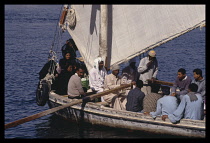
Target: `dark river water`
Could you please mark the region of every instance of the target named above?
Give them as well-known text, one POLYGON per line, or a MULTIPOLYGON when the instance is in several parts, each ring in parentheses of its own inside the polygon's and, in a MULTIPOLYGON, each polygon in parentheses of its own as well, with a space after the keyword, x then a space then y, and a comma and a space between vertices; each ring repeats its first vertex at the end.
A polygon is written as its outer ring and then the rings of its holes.
MULTIPOLYGON (((5 124, 43 111, 50 108, 46 105, 42 107, 36 104, 35 93, 38 81, 38 74, 41 69, 47 60, 48 54, 54 38, 57 23, 60 15, 61 5, 5 5, 5 48, 4 66, 5 72, 4 77, 5 81, 4 84, 5 88, 4 113, 5 124)), ((40 118, 6 130, 4 132, 4 137, 7 138, 161 138, 174 137, 178 138, 180 136, 159 135, 123 129, 115 129, 107 127, 95 126, 86 123, 82 128, 73 122, 68 122, 52 114, 40 118)), ((177 71, 181 67, 186 69, 187 75, 193 78, 192 69, 199 68, 203 71, 203 75, 205 79, 205 71, 206 67, 205 62, 205 27, 200 30, 199 28, 192 31, 167 43, 155 48, 159 65, 158 79, 165 81, 172 82, 175 80, 177 71)), ((57 43, 58 53, 58 58, 61 58, 60 48, 70 36, 66 31, 59 37, 61 41, 57 43)), ((137 61, 136 65, 138 67, 139 61, 137 61)), ((126 65, 122 65, 123 68, 126 65)))

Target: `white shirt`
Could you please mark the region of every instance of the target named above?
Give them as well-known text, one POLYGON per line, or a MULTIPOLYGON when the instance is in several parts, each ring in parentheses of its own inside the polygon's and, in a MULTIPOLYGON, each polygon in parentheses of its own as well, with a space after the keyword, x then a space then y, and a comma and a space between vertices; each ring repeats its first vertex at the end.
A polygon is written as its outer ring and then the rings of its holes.
POLYGON ((158 63, 156 59, 149 67, 147 67, 147 63, 149 63, 149 57, 144 57, 146 58, 141 59, 140 63, 138 67, 138 72, 140 73, 140 77, 139 79, 143 81, 144 85, 145 84, 149 83, 147 81, 147 79, 151 79, 152 77, 156 78, 158 71, 158 63))

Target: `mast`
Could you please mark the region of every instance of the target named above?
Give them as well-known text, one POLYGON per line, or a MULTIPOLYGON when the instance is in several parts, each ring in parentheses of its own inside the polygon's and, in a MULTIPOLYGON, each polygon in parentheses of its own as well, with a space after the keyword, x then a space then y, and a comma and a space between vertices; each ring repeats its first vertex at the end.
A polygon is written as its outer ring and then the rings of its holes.
POLYGON ((107 51, 108 48, 107 48, 108 28, 108 6, 106 5, 101 5, 100 8, 101 13, 100 16, 100 24, 99 39, 99 47, 100 45, 99 52, 99 57, 100 57, 104 60, 104 64, 106 68, 108 66, 107 63, 107 53, 108 49, 107 51))

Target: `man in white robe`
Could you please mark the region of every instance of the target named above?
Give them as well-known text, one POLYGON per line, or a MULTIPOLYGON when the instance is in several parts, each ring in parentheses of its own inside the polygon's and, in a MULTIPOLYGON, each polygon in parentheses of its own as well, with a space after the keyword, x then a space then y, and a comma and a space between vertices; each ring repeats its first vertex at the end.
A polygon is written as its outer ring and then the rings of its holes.
MULTIPOLYGON (((107 72, 104 66, 104 62, 101 57, 99 57, 95 59, 94 62, 94 67, 90 70, 89 75, 89 85, 93 92, 94 90, 96 93, 103 92, 104 88, 103 90, 104 85, 104 81, 107 74, 107 72)), ((101 99, 102 103, 104 101, 102 96, 101 99)))
POLYGON ((141 59, 140 63, 138 67, 138 71, 140 74, 139 80, 142 80, 144 84, 143 89, 142 87, 142 91, 146 94, 145 95, 151 94, 151 86, 148 85, 148 83, 147 79, 150 79, 155 80, 158 72, 158 63, 156 57, 156 52, 154 50, 150 50, 152 51, 149 51, 148 56, 142 59, 141 59))

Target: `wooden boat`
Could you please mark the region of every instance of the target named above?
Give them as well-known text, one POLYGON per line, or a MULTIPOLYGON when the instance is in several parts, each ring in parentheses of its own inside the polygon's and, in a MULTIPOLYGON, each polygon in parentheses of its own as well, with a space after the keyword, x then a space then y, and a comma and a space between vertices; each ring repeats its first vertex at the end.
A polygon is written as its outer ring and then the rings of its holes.
MULTIPOLYGON (((73 39, 80 53, 88 71, 93 67, 93 62, 95 58, 100 57, 105 60, 105 64, 108 68, 115 64, 120 64, 140 55, 154 48, 196 28, 201 27, 205 25, 205 6, 201 5, 121 5, 74 5, 70 7, 64 6, 64 11, 59 24, 63 31, 67 30, 73 39), (101 12, 99 15, 99 9, 101 12)), ((179 124, 172 124, 169 120, 163 121, 158 117, 154 120, 149 116, 143 115, 145 114, 126 111, 118 111, 108 107, 103 103, 98 103, 88 102, 84 108, 79 104, 57 111, 56 114, 65 118, 77 121, 83 120, 90 123, 119 128, 123 128, 135 130, 142 130, 157 133, 164 133, 184 136, 201 137, 205 137, 205 119, 201 121, 195 120, 182 119, 179 124)), ((59 95, 50 90, 48 104, 50 108, 63 105, 72 101, 65 96, 59 95)), ((52 82, 52 77, 49 76, 44 79, 47 81, 52 82)), ((49 92, 45 89, 45 93, 49 92)), ((48 85, 42 84, 46 87, 48 85)))
MULTIPOLYGON (((127 111, 123 111, 112 109, 114 108, 107 107, 105 102, 88 102, 83 108, 81 103, 73 106, 60 110, 54 113, 68 120, 72 120, 78 122, 83 121, 88 122, 92 124, 102 125, 117 128, 123 128, 133 130, 138 130, 155 133, 160 134, 169 134, 182 136, 195 137, 200 137, 205 138, 205 120, 195 120, 183 119, 177 124, 173 124, 168 120, 164 121, 158 116, 155 121, 152 117, 144 115, 143 113, 139 113, 127 111)), ((49 95, 49 99, 48 104, 50 108, 60 106, 68 103, 73 101, 72 99, 68 99, 67 96, 62 96, 55 93, 52 90, 49 95)), ((78 99, 73 99, 74 101, 78 99)))

